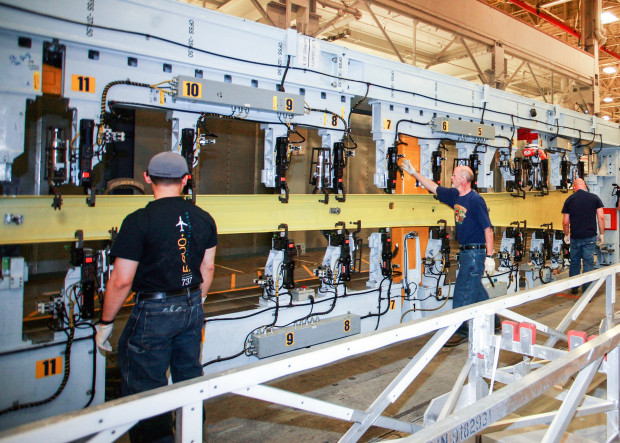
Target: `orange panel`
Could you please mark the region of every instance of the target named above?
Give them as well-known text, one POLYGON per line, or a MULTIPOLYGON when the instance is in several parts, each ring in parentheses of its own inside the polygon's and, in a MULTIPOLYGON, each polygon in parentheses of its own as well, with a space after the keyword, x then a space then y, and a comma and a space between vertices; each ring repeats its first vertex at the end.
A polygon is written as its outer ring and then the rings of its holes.
MULTIPOLYGON (((398 153, 404 155, 419 172, 420 168, 420 147, 416 138, 401 134, 400 139, 402 143, 398 147, 398 153)), ((396 186, 396 194, 428 194, 427 190, 417 185, 417 181, 413 177, 404 172, 402 180, 398 175, 396 186)))
POLYGON ((61 95, 62 91, 62 69, 54 67, 44 63, 42 71, 42 91, 44 94, 61 95))
MULTIPOLYGON (((429 237, 429 227, 409 227, 392 228, 392 243, 399 245, 400 252, 392 263, 400 265, 399 271, 404 271, 403 249, 404 241, 404 237, 409 231, 418 231, 421 251, 423 256, 429 237)), ((412 164, 419 171, 421 162, 420 155, 420 147, 416 138, 401 134, 400 139, 401 143, 398 147, 398 153, 404 155, 412 164)), ((427 190, 417 185, 417 181, 413 177, 406 173, 404 173, 402 178, 398 175, 397 179, 395 193, 398 194, 428 194, 427 190)), ((410 241, 408 245, 409 249, 408 254, 409 266, 412 268, 417 266, 415 254, 415 241, 410 241)), ((398 282, 402 281, 402 277, 398 277, 393 280, 398 282)), ((416 224, 413 216, 414 212, 412 210, 412 225, 416 224)))
MULTIPOLYGON (((418 232, 419 236, 421 254, 423 257, 429 237, 429 227, 400 227, 392 229, 392 242, 394 245, 399 244, 399 254, 394 258, 393 263, 399 265, 398 271, 404 271, 404 236, 408 233, 412 231, 418 232)), ((415 250, 415 240, 409 240, 408 245, 408 257, 409 267, 413 268, 419 265, 416 261, 415 250)), ((395 277, 393 281, 398 282, 402 281, 402 277, 395 277)))

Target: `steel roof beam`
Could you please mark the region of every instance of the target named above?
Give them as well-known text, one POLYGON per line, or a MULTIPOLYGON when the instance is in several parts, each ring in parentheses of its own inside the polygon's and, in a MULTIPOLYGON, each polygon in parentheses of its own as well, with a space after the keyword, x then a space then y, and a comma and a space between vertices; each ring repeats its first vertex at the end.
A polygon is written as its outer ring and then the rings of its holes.
POLYGON ((461 43, 465 49, 467 53, 478 73, 478 76, 480 80, 483 84, 488 84, 488 79, 487 77, 481 69, 472 53, 464 39, 461 36, 460 41, 461 43))
POLYGON ((438 64, 442 62, 440 59, 447 51, 451 46, 457 39, 459 37, 454 37, 435 57, 433 61, 429 63, 425 66, 425 69, 429 69, 429 67, 438 64))
POLYGON ((476 0, 461 0, 457 9, 451 1, 421 0, 410 2, 400 0, 368 0, 371 4, 400 13, 474 41, 481 42, 489 46, 494 45, 496 40, 502 42, 507 54, 548 67, 553 70, 588 83, 592 82, 597 68, 591 55, 581 50, 544 33, 528 25, 497 9, 476 0))
POLYGON ((392 40, 387 33, 370 7, 369 3, 365 1, 365 6, 375 22, 377 26, 381 31, 388 42, 399 59, 401 63, 405 63, 405 62, 392 40))
POLYGON ((534 80, 543 99, 546 103, 550 103, 549 102, 547 99, 543 89, 540 84, 535 74, 534 73, 532 68, 530 64, 528 63, 527 62, 527 66, 534 80))

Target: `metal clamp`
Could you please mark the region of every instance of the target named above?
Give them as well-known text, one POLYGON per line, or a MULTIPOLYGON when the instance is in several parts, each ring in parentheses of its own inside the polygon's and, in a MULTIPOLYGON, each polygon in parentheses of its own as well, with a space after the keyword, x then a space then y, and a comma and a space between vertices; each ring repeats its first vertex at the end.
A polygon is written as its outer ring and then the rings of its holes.
POLYGON ((6 213, 4 219, 4 223, 7 224, 14 224, 19 225, 23 224, 24 218, 24 216, 10 213, 6 213))

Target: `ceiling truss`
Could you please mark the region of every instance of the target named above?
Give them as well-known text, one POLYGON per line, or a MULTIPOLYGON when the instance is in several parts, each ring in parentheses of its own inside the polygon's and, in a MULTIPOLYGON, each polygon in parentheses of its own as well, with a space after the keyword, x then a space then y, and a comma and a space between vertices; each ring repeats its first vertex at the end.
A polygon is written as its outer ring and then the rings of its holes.
MULTIPOLYGON (((518 94, 583 112, 597 112, 600 108, 600 114, 620 123, 620 84, 617 73, 604 74, 602 68, 612 66, 620 71, 620 59, 611 55, 620 50, 620 21, 604 25, 607 52, 599 51, 599 88, 585 81, 526 57, 520 58, 507 51, 498 52, 489 42, 474 38, 462 29, 425 22, 422 18, 409 13, 410 3, 402 0, 250 0, 179 0, 274 26, 283 22, 276 12, 286 8, 289 19, 288 26, 304 30, 306 34, 357 50, 388 58, 477 83, 483 83, 518 94), (595 103, 595 97, 599 89, 601 99, 608 97, 614 101, 595 103), (304 7, 309 23, 301 23, 304 7)), ((506 0, 478 0, 574 47, 584 48, 583 37, 578 37, 506 0)), ((572 29, 580 29, 583 15, 579 5, 588 0, 522 0, 572 29)), ((620 3, 614 0, 602 0, 602 9, 620 17, 620 3)))

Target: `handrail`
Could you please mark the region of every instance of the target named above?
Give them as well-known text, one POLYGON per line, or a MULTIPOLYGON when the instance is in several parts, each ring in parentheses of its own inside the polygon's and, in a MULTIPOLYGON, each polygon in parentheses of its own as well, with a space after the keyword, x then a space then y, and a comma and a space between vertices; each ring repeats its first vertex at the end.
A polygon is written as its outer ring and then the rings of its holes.
MULTIPOLYGON (((608 332, 582 347, 564 354, 554 365, 569 368, 560 372, 567 377, 578 371, 617 346, 620 339, 620 328, 611 328, 615 298, 615 278, 620 269, 618 264, 538 287, 512 295, 507 295, 382 330, 348 338, 258 362, 242 367, 202 377, 104 403, 81 411, 68 413, 17 427, 0 433, 0 442, 41 441, 69 441, 95 434, 104 441, 113 440, 139 420, 170 411, 181 410, 182 427, 176 432, 183 432, 183 440, 202 438, 202 417, 199 413, 203 400, 229 393, 260 397, 278 403, 277 396, 255 393, 257 386, 284 376, 325 365, 353 356, 437 331, 436 336, 427 343, 440 349, 451 334, 463 321, 484 317, 491 319, 494 314, 590 282, 606 281, 606 322, 608 332)), ((431 428, 443 432, 450 426, 457 426, 460 421, 455 418, 482 408, 479 400, 474 407, 468 407, 466 412, 457 411, 434 425, 421 431, 419 435, 431 435, 431 428)), ((372 413, 333 405, 333 415, 327 407, 324 414, 359 423, 372 413)), ((392 402, 414 379, 407 373, 398 376, 389 395, 392 402)), ((497 401, 504 401, 508 391, 504 387, 486 398, 484 405, 492 405, 497 401)), ((478 347, 488 345, 492 340, 473 337, 470 352, 478 347)), ((550 375, 541 378, 555 382, 559 372, 549 369, 550 375)), ((410 364, 417 366, 409 371, 419 371, 420 362, 415 359, 410 364)), ((375 413, 378 419, 385 425, 390 419, 375 413)), ((615 361, 607 362, 608 368, 613 364, 617 368, 617 351, 615 361)), ((514 389, 521 389, 525 386, 520 382, 514 389)), ((495 422, 503 417, 492 415, 495 422)), ((614 410, 617 416, 618 405, 616 401, 614 410)), ((540 369, 530 375, 541 374, 540 369)))

